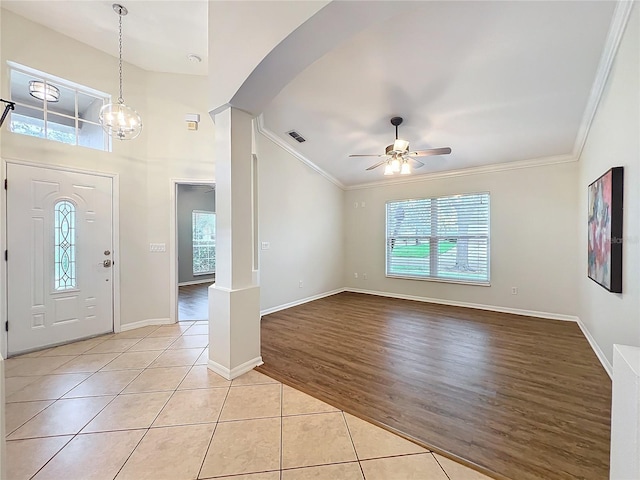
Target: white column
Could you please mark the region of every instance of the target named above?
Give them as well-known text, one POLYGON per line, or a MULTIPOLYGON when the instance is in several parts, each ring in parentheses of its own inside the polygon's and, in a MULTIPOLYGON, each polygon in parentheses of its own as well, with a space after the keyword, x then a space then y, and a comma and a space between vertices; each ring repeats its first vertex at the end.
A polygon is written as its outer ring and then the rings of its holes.
POLYGON ((216 208, 216 282, 209 289, 209 368, 228 379, 234 378, 263 363, 260 353, 260 320, 259 287, 253 282, 253 224, 252 145, 252 116, 245 112, 231 107, 215 114, 216 208))
POLYGON ((627 480, 640 478, 640 348, 636 347, 615 344, 613 350, 613 376, 612 399, 611 440, 610 465, 610 480, 627 480))

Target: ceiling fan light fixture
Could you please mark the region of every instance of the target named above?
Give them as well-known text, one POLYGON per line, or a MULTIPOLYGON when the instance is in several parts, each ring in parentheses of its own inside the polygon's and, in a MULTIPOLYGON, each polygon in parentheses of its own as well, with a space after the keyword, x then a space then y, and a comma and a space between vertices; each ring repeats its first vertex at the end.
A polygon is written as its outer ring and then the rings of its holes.
POLYGON ((368 171, 373 170, 384 165, 384 176, 391 176, 398 172, 402 175, 410 175, 414 169, 422 168, 425 164, 416 158, 439 155, 447 155, 451 153, 451 147, 434 148, 409 152, 409 142, 398 138, 398 128, 403 122, 403 117, 392 117, 390 121, 395 128, 395 141, 386 147, 384 154, 350 154, 349 157, 377 157, 383 159, 365 169, 368 171), (413 163, 413 169, 409 161, 410 159, 413 163))
POLYGON ((394 151, 401 152, 408 150, 409 142, 404 140, 398 139, 397 138, 394 142, 394 146, 393 147, 394 151))

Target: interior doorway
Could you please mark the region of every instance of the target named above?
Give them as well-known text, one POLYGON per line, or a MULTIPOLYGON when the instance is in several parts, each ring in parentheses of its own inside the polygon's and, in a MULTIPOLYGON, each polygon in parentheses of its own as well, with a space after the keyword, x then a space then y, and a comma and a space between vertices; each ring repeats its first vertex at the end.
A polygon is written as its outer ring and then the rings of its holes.
POLYGON ((175 220, 177 253, 176 257, 177 261, 177 321, 208 320, 208 287, 215 282, 216 235, 215 228, 215 183, 184 183, 176 182, 176 215, 175 220))

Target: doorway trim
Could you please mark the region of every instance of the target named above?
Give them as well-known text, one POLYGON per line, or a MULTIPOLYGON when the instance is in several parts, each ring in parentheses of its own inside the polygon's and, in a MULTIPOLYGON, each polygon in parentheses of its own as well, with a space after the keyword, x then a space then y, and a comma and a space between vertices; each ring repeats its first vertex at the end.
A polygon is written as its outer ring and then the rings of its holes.
POLYGON ((170 247, 169 251, 170 257, 170 318, 172 324, 178 322, 178 250, 177 223, 177 189, 179 184, 194 185, 206 185, 215 186, 215 179, 193 179, 171 178, 170 183, 170 247))
MULTIPOLYGON (((119 197, 119 174, 71 167, 54 164, 47 164, 12 158, 2 158, 2 178, 3 182, 7 180, 7 164, 14 164, 60 171, 106 177, 112 179, 112 242, 114 246, 113 259, 113 313, 112 324, 114 333, 121 332, 120 291, 120 266, 119 197)), ((8 270, 6 261, 2 261, 0 267, 0 325, 4 325, 8 316, 8 270)), ((2 187, 2 203, 0 207, 0 223, 2 227, 2 235, 0 235, 0 251, 6 251, 7 247, 7 191, 2 187)), ((5 328, 1 328, 0 352, 3 358, 7 358, 8 346, 8 336, 5 328)))

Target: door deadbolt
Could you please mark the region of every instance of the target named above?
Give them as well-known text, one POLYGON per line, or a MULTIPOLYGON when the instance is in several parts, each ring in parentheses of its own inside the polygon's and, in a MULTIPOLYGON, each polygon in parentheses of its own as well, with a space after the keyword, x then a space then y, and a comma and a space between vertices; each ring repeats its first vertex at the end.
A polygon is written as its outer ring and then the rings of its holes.
POLYGON ((105 250, 104 253, 105 256, 107 256, 111 254, 110 250, 105 250))
POLYGON ((103 261, 103 266, 106 268, 110 267, 112 263, 110 259, 107 259, 103 261))

